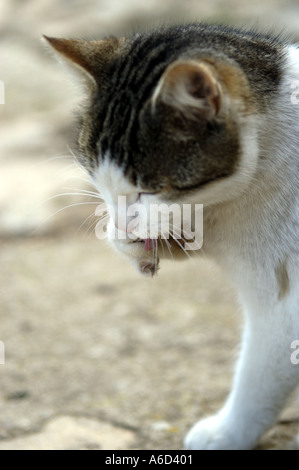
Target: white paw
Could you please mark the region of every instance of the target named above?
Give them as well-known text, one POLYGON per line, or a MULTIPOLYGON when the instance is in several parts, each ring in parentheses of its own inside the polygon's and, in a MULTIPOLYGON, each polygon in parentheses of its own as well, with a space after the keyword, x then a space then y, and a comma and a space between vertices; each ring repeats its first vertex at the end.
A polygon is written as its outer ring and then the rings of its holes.
POLYGON ((198 422, 188 433, 185 439, 185 448, 189 450, 244 450, 250 448, 244 442, 237 429, 229 428, 224 420, 218 415, 216 415, 198 422))

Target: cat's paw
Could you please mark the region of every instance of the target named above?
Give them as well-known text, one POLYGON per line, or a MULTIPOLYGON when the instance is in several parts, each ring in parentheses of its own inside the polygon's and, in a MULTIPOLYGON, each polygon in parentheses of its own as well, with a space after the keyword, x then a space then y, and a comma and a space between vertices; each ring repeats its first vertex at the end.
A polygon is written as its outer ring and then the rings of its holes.
POLYGON ((189 450, 245 450, 250 448, 244 441, 238 430, 228 426, 226 421, 220 415, 215 415, 198 422, 188 433, 185 439, 185 448, 189 450))

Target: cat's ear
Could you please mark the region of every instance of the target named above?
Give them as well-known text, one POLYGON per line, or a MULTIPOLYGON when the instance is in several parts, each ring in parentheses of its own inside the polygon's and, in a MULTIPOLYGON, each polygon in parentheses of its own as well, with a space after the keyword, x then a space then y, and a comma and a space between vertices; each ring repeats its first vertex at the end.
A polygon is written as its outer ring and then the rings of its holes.
POLYGON ((120 40, 116 38, 112 38, 96 41, 91 41, 76 39, 68 39, 48 37, 44 35, 42 39, 50 46, 54 52, 58 54, 58 58, 71 69, 80 80, 91 86, 101 82, 102 79, 108 64, 112 59, 120 44, 120 40))
POLYGON ((188 61, 176 61, 168 67, 162 76, 157 86, 152 98, 152 104, 154 109, 156 104, 160 101, 180 111, 186 115, 192 117, 200 116, 206 119, 211 119, 218 114, 221 103, 221 90, 220 85, 214 76, 212 69, 204 62, 188 61))

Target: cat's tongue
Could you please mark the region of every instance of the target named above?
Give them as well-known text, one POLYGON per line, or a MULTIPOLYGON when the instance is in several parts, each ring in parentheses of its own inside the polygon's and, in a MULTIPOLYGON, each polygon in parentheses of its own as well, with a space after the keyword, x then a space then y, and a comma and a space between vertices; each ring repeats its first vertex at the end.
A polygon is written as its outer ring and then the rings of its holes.
POLYGON ((145 251, 152 251, 155 245, 156 241, 157 240, 153 239, 147 238, 149 239, 145 239, 145 251))

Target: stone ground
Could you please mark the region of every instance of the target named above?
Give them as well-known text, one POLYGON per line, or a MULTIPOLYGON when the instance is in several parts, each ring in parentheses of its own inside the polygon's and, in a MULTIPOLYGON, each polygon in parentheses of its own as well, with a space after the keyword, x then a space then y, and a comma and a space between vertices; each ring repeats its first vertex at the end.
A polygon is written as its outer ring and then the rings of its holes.
MULTIPOLYGON (((241 1, 200 1, 149 0, 145 3, 115 0, 81 2, 74 0, 22 0, 0 0, 0 78, 5 84, 6 105, 0 105, 0 158, 1 174, 0 197, 0 339, 5 344, 5 365, 0 365, 0 449, 181 449, 184 434, 194 421, 217 410, 228 393, 239 342, 242 320, 233 288, 216 266, 204 260, 162 264, 158 277, 150 281, 140 278, 126 261, 120 258, 93 235, 94 207, 88 197, 72 194, 88 187, 83 174, 71 161, 72 110, 77 99, 57 64, 41 46, 39 38, 42 33, 61 36, 100 37, 106 34, 122 34, 126 31, 179 18, 189 19, 208 18, 241 24, 275 25, 279 29, 285 27, 295 39, 299 9, 296 1, 253 0, 249 4, 241 1), (62 210, 66 205, 88 203, 62 210)), ((261 440, 260 449, 295 449, 294 436, 299 427, 299 412, 294 399, 284 412, 281 421, 261 440)))

